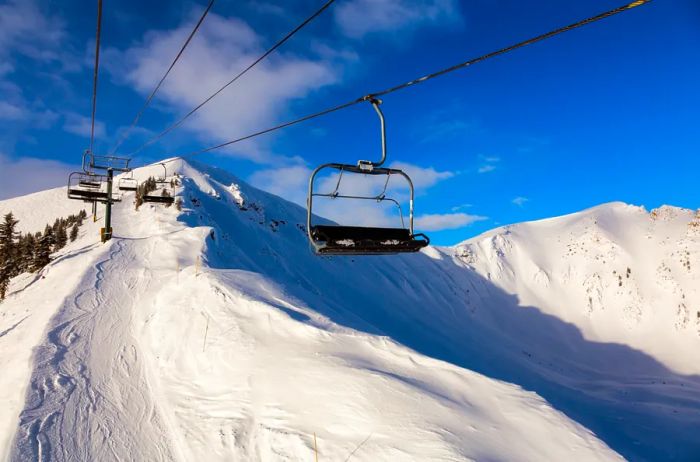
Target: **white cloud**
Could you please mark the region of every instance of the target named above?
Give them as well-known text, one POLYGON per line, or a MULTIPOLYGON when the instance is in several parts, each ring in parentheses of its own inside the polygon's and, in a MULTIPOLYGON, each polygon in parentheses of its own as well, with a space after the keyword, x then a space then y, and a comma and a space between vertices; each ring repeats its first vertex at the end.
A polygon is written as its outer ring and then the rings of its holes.
POLYGON ((510 202, 520 207, 522 207, 525 203, 529 201, 530 200, 526 197, 519 196, 515 198, 510 202))
POLYGON ((304 166, 290 166, 281 168, 260 170, 256 172, 249 178, 249 182, 254 186, 261 189, 303 206, 305 205, 308 181, 311 173, 310 169, 304 166))
MULTIPOLYGON (((262 62, 198 111, 182 126, 199 134, 204 142, 221 142, 264 128, 277 121, 292 101, 303 98, 322 86, 334 83, 337 79, 338 63, 331 58, 312 59, 278 52, 262 62)), ((206 21, 158 93, 157 100, 168 103, 168 109, 180 115, 192 109, 257 58, 264 50, 264 40, 243 21, 210 13, 206 21)), ((189 21, 174 30, 149 32, 141 43, 123 52, 112 49, 107 51, 109 61, 123 63, 122 67, 109 67, 110 72, 118 79, 122 79, 146 96, 168 66, 193 24, 189 21)), ((267 161, 271 158, 260 146, 257 141, 235 147, 235 154, 257 161, 267 161)))
POLYGON ((449 213, 447 214, 427 214, 419 216, 415 219, 415 229, 418 231, 435 231, 460 228, 471 224, 478 221, 482 221, 488 219, 485 216, 473 215, 462 213, 449 213))
POLYGON ((390 164, 391 168, 401 169, 410 176, 416 189, 426 189, 446 179, 452 178, 456 173, 449 171, 437 171, 432 167, 420 167, 410 163, 397 161, 390 164))
POLYGON ((467 203, 463 204, 462 204, 452 207, 451 210, 453 212, 458 212, 458 211, 470 208, 474 207, 473 206, 473 204, 467 203))
MULTIPOLYGON (((65 116, 65 121, 63 127, 67 132, 87 138, 90 138, 91 126, 91 118, 74 113, 67 113, 65 116)), ((97 120, 95 122, 95 137, 100 138, 104 137, 106 132, 104 123, 97 120)))
POLYGON ((0 153, 0 200, 23 195, 59 186, 66 184, 68 175, 74 168, 61 162, 28 157, 13 159, 0 153))
POLYGON ((334 12, 336 21, 342 33, 351 38, 362 38, 368 34, 380 32, 397 32, 430 24, 434 25, 454 22, 459 20, 459 9, 457 0, 352 0, 336 5, 334 12))
POLYGON ((479 174, 491 172, 497 169, 497 164, 501 159, 496 156, 488 156, 480 155, 481 160, 483 161, 483 165, 480 166, 477 170, 479 174))
POLYGON ((23 120, 28 116, 28 112, 17 106, 5 101, 0 101, 0 120, 8 120, 12 121, 23 120))
POLYGON ((66 37, 65 24, 60 18, 45 14, 33 0, 11 0, 5 4, 0 4, 0 57, 12 53, 18 53, 40 61, 51 61, 61 59, 61 46, 66 37))

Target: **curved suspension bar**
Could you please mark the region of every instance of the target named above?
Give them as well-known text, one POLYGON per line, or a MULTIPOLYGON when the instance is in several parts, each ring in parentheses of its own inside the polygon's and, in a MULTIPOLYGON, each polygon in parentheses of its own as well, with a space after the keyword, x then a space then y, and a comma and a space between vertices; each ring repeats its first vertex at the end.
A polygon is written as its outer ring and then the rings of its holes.
POLYGON ((379 106, 383 101, 368 95, 365 99, 371 103, 380 120, 381 141, 382 151, 380 160, 377 162, 366 160, 359 160, 356 166, 365 172, 370 172, 373 168, 382 166, 386 160, 387 154, 386 129, 385 118, 379 106))

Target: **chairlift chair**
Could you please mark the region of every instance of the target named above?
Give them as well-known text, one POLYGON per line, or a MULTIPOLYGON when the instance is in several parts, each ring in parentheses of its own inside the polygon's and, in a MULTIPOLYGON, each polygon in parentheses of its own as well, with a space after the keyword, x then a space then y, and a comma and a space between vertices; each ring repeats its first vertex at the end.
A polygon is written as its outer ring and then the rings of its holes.
POLYGON ((89 150, 84 151, 82 166, 84 172, 93 172, 96 170, 103 170, 105 171, 110 169, 119 172, 128 172, 132 170, 129 166, 130 158, 126 158, 113 156, 97 156, 89 150))
POLYGON ((157 190, 143 196, 142 199, 145 202, 157 203, 162 204, 173 204, 175 199, 173 193, 175 192, 168 187, 169 183, 167 180, 167 169, 165 163, 160 164, 164 169, 164 176, 162 177, 155 178, 155 184, 163 186, 160 191, 159 195, 157 190))
POLYGON ((150 193, 143 196, 142 199, 145 202, 165 204, 173 204, 175 199, 172 194, 166 195, 162 194, 167 191, 164 187, 161 191, 160 195, 156 193, 159 191, 154 191, 150 193))
POLYGON ((160 163, 160 164, 164 169, 164 173, 163 177, 156 177, 155 180, 156 184, 165 184, 169 183, 167 179, 167 169, 165 163, 160 163))
POLYGON ((120 178, 118 182, 118 189, 121 191, 136 191, 138 188, 138 182, 134 177, 133 179, 133 172, 130 177, 120 178))
POLYGON ((356 164, 327 163, 318 167, 312 172, 309 182, 307 202, 307 234, 316 254, 325 255, 378 255, 416 252, 429 244, 429 238, 422 233, 414 234, 413 224, 414 206, 414 186, 409 176, 400 169, 381 167, 386 159, 386 134, 384 116, 379 107, 381 101, 372 97, 367 97, 380 119, 382 143, 382 156, 379 162, 361 160, 356 164), (397 228, 348 226, 313 224, 313 197, 324 197, 334 199, 369 200, 380 202, 388 201, 397 206, 401 217, 402 227, 397 228), (374 196, 346 195, 340 193, 339 189, 343 175, 356 174, 378 176, 387 176, 382 192, 374 196), (392 175, 399 176, 406 180, 410 191, 408 223, 408 228, 405 227, 401 207, 398 201, 387 196, 387 186, 392 175), (327 169, 338 170, 338 180, 332 192, 323 193, 315 191, 315 180, 318 173, 327 169))
POLYGON ((69 175, 67 193, 68 199, 81 200, 85 202, 95 202, 104 203, 109 202, 117 202, 121 201, 121 195, 113 193, 110 198, 106 189, 107 181, 107 176, 81 172, 74 172, 69 175))

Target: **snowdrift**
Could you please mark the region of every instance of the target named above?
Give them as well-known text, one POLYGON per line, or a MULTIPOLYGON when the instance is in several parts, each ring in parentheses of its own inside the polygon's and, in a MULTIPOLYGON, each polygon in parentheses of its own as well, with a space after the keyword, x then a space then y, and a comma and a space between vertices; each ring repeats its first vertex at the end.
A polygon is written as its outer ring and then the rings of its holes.
MULTIPOLYGON (((384 257, 315 257, 310 252, 304 231, 305 213, 300 207, 251 187, 225 171, 176 159, 167 170, 180 175, 183 211, 148 204, 135 211, 129 195, 114 208, 114 239, 106 245, 96 244, 99 223, 82 227, 80 239, 66 247, 39 276, 24 275, 13 281, 8 299, 0 305, 0 367, 0 401, 9 404, 0 411, 0 454, 11 460, 313 460, 315 447, 321 460, 688 460, 700 458, 697 430, 700 426, 700 320, 698 215, 668 206, 652 213, 624 204, 610 204, 569 216, 501 228, 451 248, 428 248, 422 254, 384 257)), ((21 221, 44 224, 56 218, 58 207, 70 207, 61 188, 0 203, 0 213, 11 209, 21 221)), ((159 165, 135 170, 139 181, 161 172, 159 165)))

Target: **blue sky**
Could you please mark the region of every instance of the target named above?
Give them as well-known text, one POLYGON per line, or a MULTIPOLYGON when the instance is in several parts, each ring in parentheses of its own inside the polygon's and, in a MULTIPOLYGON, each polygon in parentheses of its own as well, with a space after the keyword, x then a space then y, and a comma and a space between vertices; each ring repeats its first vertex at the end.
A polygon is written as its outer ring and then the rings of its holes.
MULTIPOLYGON (((648 5, 383 98, 388 127, 389 163, 404 165, 417 183, 416 212, 419 224, 440 244, 452 244, 499 225, 572 212, 617 199, 651 208, 664 204, 700 208, 697 183, 700 170, 700 4, 694 0, 654 0, 648 5)), ((138 154, 136 162, 152 161, 212 145, 430 72, 615 7, 625 2, 604 0, 584 2, 497 0, 338 0, 327 12, 172 134, 138 154)), ((95 7, 92 2, 26 0, 0 2, 0 199, 60 185, 70 170, 75 169, 88 140, 95 7)), ((320 5, 321 1, 235 2, 219 0, 123 149, 126 154, 206 97, 320 5)), ((106 1, 103 22, 103 50, 97 111, 97 152, 109 150, 171 60, 204 7, 204 2, 171 1, 165 10, 154 2, 106 1)), ((350 162, 374 156, 378 150, 377 119, 369 105, 362 105, 212 154, 201 156, 201 160, 225 167, 247 181, 301 203, 308 174, 315 165, 330 161, 350 162)))

